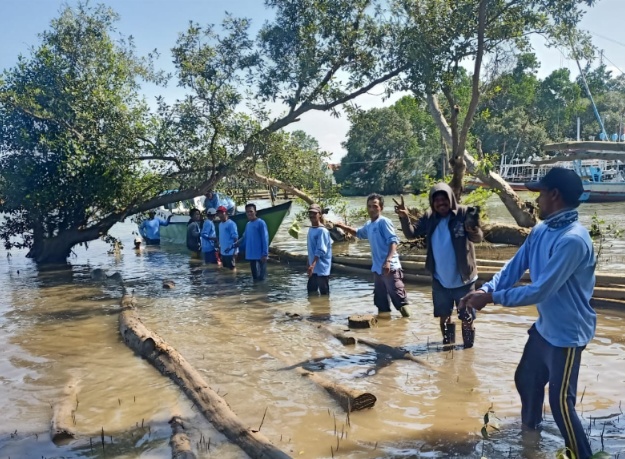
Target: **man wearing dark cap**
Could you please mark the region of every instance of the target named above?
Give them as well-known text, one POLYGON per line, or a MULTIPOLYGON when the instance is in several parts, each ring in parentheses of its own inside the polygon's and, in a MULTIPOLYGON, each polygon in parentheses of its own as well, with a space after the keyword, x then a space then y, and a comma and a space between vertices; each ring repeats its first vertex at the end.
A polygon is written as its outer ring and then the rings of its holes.
POLYGON ((317 204, 311 204, 308 209, 308 215, 312 226, 308 229, 307 244, 308 257, 307 268, 308 279, 307 288, 308 293, 314 294, 318 292, 322 295, 329 295, 329 278, 331 269, 332 251, 332 243, 329 231, 325 227, 322 222, 322 208, 317 204))
POLYGON ((566 447, 573 453, 576 459, 588 459, 593 455, 584 429, 575 411, 577 385, 581 354, 595 334, 596 315, 590 304, 595 282, 595 254, 589 233, 578 221, 577 207, 584 191, 581 179, 572 169, 552 168, 540 181, 526 184, 528 190, 540 192, 537 201, 542 222, 536 225, 517 253, 492 280, 462 299, 460 308, 471 307, 480 310, 490 303, 511 307, 536 304, 539 316, 528 332, 529 337, 515 375, 515 381, 522 403, 522 423, 528 429, 538 429, 543 419, 544 388, 549 382, 549 402, 554 419, 565 440, 566 447), (528 268, 532 284, 514 287, 528 268))

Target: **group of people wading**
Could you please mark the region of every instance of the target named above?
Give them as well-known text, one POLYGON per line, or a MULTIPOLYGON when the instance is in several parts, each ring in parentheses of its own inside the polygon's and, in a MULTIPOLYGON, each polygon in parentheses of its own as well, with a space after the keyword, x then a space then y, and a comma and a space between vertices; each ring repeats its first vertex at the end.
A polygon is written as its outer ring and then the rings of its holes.
MULTIPOLYGON (((482 242, 483 234, 471 208, 458 204, 450 187, 443 183, 435 185, 429 192, 430 207, 416 222, 412 222, 403 201, 394 206, 406 238, 426 237, 426 267, 432 275, 432 295, 434 316, 439 318, 443 344, 452 344, 455 339, 455 328, 451 318, 455 306, 462 325, 462 338, 465 349, 474 346, 476 312, 491 303, 508 307, 537 305, 538 318, 528 332, 529 336, 515 374, 515 383, 522 402, 521 418, 524 429, 531 431, 541 429, 546 384, 552 415, 565 441, 568 458, 589 459, 592 455, 589 441, 575 409, 578 377, 582 352, 595 335, 596 314, 590 303, 594 288, 596 259, 590 233, 579 223, 577 208, 584 190, 580 177, 572 170, 553 167, 540 181, 526 184, 529 191, 539 192, 537 203, 542 221, 534 227, 520 249, 491 280, 476 289, 477 273, 474 243, 482 242), (516 285, 529 268, 531 284, 516 285)), ((374 302, 380 318, 391 318, 389 299, 404 318, 409 315, 401 265, 396 249, 398 241, 392 222, 382 215, 385 199, 376 193, 367 197, 367 209, 371 220, 358 229, 341 224, 336 225, 362 239, 370 239, 374 279, 374 302)))
MULTIPOLYGON (((537 201, 542 221, 533 228, 525 242, 510 261, 488 282, 475 289, 478 278, 474 244, 482 241, 483 234, 473 208, 458 204, 451 188, 445 183, 436 184, 429 192, 429 208, 417 221, 412 221, 402 199, 395 207, 404 235, 409 239, 424 237, 427 250, 425 266, 432 275, 433 316, 439 318, 443 345, 455 343, 455 326, 451 317, 456 306, 464 348, 474 347, 476 313, 490 303, 510 307, 536 304, 539 316, 528 332, 529 336, 515 374, 515 383, 522 402, 521 418, 524 429, 539 430, 543 419, 543 404, 547 382, 549 402, 554 419, 564 438, 569 457, 587 459, 592 456, 589 441, 575 410, 578 377, 582 352, 595 334, 596 314, 590 304, 595 282, 595 255, 589 232, 579 223, 577 210, 583 190, 581 179, 573 170, 553 167, 540 181, 526 184, 528 189, 539 193, 537 201), (516 285, 529 268, 531 284, 516 285)), ((367 209, 370 219, 359 229, 339 223, 335 226, 370 242, 374 280, 374 302, 380 319, 391 319, 391 302, 403 317, 410 317, 401 264, 397 251, 398 238, 391 220, 383 216, 384 198, 377 193, 367 197, 367 209)), ((192 218, 189 231, 202 242, 196 250, 204 252, 205 261, 234 269, 237 247, 243 246, 255 280, 265 279, 269 243, 266 223, 257 217, 255 204, 247 204, 246 209, 248 221, 244 235, 239 240, 235 224, 228 219, 230 211, 226 207, 208 208, 207 219, 201 229, 198 224, 191 228, 193 221, 199 221, 199 211, 192 218), (215 213, 221 221, 218 239, 212 222, 215 213)), ((309 293, 329 294, 332 257, 332 242, 323 220, 323 211, 319 205, 313 203, 308 209, 310 224, 307 239, 307 289, 309 293)), ((164 220, 145 227, 169 224, 164 220)))

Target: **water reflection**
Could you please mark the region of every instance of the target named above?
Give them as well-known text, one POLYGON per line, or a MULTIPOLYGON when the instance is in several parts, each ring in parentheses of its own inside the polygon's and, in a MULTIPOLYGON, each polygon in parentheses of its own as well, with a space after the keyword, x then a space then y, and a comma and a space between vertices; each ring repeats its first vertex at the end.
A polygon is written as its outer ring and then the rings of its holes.
MULTIPOLYGON (((242 454, 199 416, 178 388, 131 352, 119 339, 116 309, 122 288, 115 281, 95 283, 90 274, 97 267, 108 275, 121 271, 127 288, 136 296, 141 319, 181 353, 226 400, 246 424, 257 427, 268 409, 262 430, 269 439, 295 457, 329 458, 337 446, 337 428, 340 446, 337 458, 449 457, 506 457, 550 457, 563 444, 548 412, 546 429, 534 440, 520 437, 520 406, 512 378, 535 313, 533 308, 490 308, 478 317, 475 349, 443 348, 437 323, 431 316, 430 287, 408 286, 413 318, 401 319, 398 314, 373 329, 356 331, 356 335, 411 352, 428 364, 394 358, 382 348, 375 351, 365 345, 345 346, 318 327, 344 328, 351 313, 374 313, 371 279, 350 275, 333 275, 329 297, 307 295, 305 267, 271 264, 266 282, 254 283, 244 262, 235 273, 190 260, 185 249, 148 247, 138 252, 132 249, 133 227, 128 223, 113 228, 126 246, 120 257, 106 255, 107 247, 96 241, 87 252, 80 248, 67 268, 39 272, 20 252, 0 261, 0 278, 6 295, 0 305, 0 390, 0 457, 170 457, 168 420, 174 412, 188 419, 194 446, 202 438, 211 438, 211 451, 198 457, 239 458, 242 454), (75 420, 81 438, 71 446, 56 448, 49 440, 50 407, 60 399, 64 385, 74 377, 82 380, 75 420), (346 416, 326 392, 290 369, 295 363, 352 388, 373 392, 379 399, 374 409, 346 416), (484 442, 480 435, 484 414, 491 406, 500 428, 484 442), (108 453, 92 449, 89 440, 98 444, 102 427, 113 442, 108 453), (173 279, 176 285, 171 291, 162 288, 163 279, 173 279)), ((600 311, 597 336, 584 355, 578 386, 585 393, 579 411, 589 425, 594 449, 601 449, 600 436, 605 422, 604 440, 606 449, 615 453, 625 448, 623 417, 599 418, 619 413, 625 374, 623 311, 600 311)), ((279 232, 275 244, 303 253, 303 244, 279 232)), ((367 244, 358 243, 343 247, 351 252, 367 252, 367 244)))

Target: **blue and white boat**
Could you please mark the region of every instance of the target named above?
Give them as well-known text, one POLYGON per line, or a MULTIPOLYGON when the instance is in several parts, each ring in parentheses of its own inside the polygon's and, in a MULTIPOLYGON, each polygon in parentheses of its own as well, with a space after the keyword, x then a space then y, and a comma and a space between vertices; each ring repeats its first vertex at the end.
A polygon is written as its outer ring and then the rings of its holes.
POLYGON ((557 152, 555 156, 549 159, 534 160, 532 163, 540 166, 546 170, 555 166, 571 168, 582 178, 584 193, 581 200, 588 203, 625 202, 625 142, 585 141, 577 141, 545 145, 542 149, 546 152, 557 152))

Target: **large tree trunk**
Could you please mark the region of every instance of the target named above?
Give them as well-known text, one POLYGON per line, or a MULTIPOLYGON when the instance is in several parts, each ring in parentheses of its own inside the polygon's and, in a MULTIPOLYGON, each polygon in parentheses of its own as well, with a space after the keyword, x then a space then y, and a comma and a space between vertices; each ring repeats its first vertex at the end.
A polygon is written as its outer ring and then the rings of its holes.
POLYGON ((68 234, 64 232, 52 238, 39 238, 34 241, 33 245, 27 255, 28 258, 32 258, 37 264, 61 264, 66 262, 71 253, 71 250, 74 245, 73 238, 68 234))
MULTIPOLYGON (((533 213, 505 181, 497 174, 491 171, 487 173, 479 168, 479 162, 468 152, 464 149, 464 158, 469 172, 478 177, 481 181, 498 191, 498 195, 518 225, 522 227, 533 227, 536 223, 536 217, 533 213)), ((427 99, 429 110, 435 121, 446 143, 452 146, 452 137, 450 128, 441 111, 436 95, 432 94, 428 94, 427 99)))
POLYGON ((199 411, 221 432, 231 441, 236 444, 252 458, 277 459, 287 459, 291 457, 275 446, 261 433, 257 430, 252 430, 241 421, 228 405, 226 401, 210 388, 199 373, 186 361, 182 355, 169 345, 159 336, 145 326, 132 308, 127 308, 121 312, 119 320, 120 333, 125 343, 138 354, 145 358, 162 373, 172 379, 198 407, 199 411))

